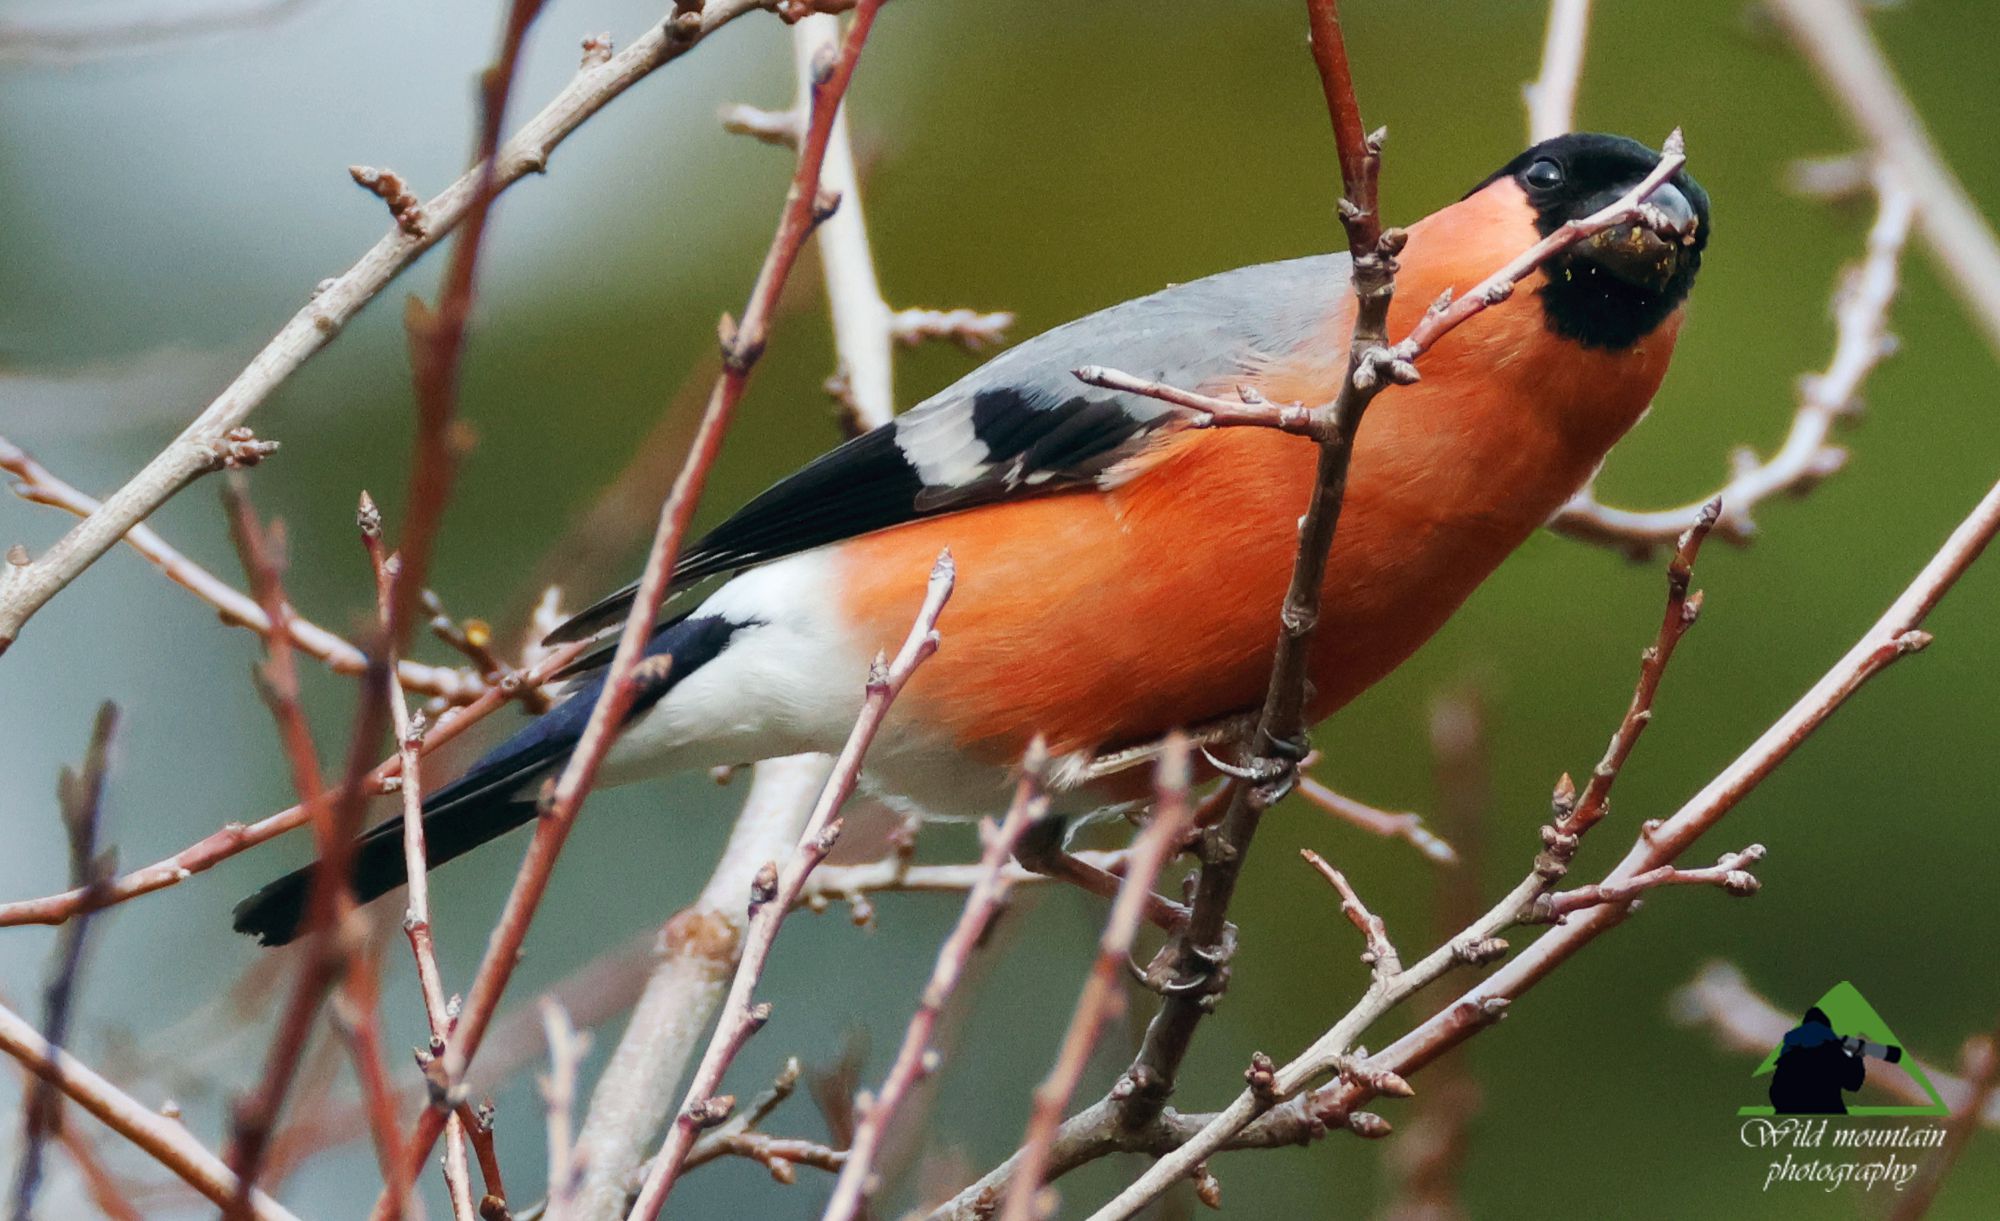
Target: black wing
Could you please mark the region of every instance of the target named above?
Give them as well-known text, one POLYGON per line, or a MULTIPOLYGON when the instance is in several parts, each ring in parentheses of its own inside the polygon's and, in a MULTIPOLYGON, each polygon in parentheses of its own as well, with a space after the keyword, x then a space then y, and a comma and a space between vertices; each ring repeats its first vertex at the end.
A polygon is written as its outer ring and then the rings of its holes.
MULTIPOLYGON (((1183 414, 1159 400, 1086 386, 1071 375, 1076 366, 1097 363, 1190 389, 1223 389, 1250 378, 1271 361, 1317 339, 1345 285, 1346 256, 1320 256, 1240 269, 1140 298, 1057 328, 1010 350, 893 421, 828 452, 761 494, 688 550, 675 568, 674 588, 911 521, 1006 499, 1098 485, 1108 470, 1142 452, 1183 414)), ((549 636, 550 643, 583 639, 618 623, 629 611, 635 586, 628 586, 585 609, 549 636)))

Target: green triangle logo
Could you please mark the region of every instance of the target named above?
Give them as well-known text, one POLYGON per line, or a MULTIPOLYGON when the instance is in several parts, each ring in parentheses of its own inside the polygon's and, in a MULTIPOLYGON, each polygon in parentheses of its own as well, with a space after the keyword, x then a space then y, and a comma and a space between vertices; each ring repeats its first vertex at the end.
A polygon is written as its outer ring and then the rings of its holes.
MULTIPOLYGON (((1850 982, 1842 981, 1827 991, 1815 1005, 1828 1019, 1832 1029, 1841 1036, 1899 1049, 1904 1045, 1876 1010, 1850 982)), ((1850 1116, 1945 1116, 1950 1112, 1933 1084, 1913 1057, 1904 1054, 1898 1064, 1922 1089, 1931 1101, 1931 1105, 1848 1106, 1845 1112, 1850 1116)), ((1765 1077, 1775 1072, 1785 1046, 1782 1042, 1770 1052, 1752 1074, 1753 1078, 1765 1077)), ((1770 1116, 1778 1113, 1773 1105, 1740 1107, 1740 1116, 1770 1116)))

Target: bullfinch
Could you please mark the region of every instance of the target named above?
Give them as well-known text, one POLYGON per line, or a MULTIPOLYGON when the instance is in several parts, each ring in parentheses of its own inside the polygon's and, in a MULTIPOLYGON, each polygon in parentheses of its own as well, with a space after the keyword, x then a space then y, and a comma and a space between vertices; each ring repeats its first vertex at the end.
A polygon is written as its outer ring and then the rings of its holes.
MULTIPOLYGON (((1230 270, 1107 308, 1019 344, 887 424, 836 447, 759 495, 682 554, 674 591, 725 578, 709 597, 662 620, 647 649, 672 664, 652 668, 601 774, 604 784, 803 752, 837 750, 851 728, 870 658, 907 634, 935 556, 949 547, 958 573, 941 649, 904 690, 867 758, 865 781, 879 796, 940 817, 978 816, 1005 804, 1012 769, 1036 734, 1057 758, 1096 758, 1256 709, 1269 678, 1272 640, 1317 459, 1312 443, 1269 428, 1191 429, 1188 412, 1152 398, 1082 384, 1072 371, 1097 364, 1214 395, 1250 387, 1272 402, 1329 402, 1343 377, 1354 310, 1348 255, 1333 253, 1230 270)), ((1382 395, 1359 429, 1310 664, 1310 716, 1325 718, 1392 671, 1428 639, 1495 568, 1593 476, 1614 443, 1643 415, 1665 375, 1711 227, 1707 194, 1683 171, 1658 190, 1640 221, 1551 257, 1510 297, 1447 335, 1423 360, 1421 382, 1382 395)), ((1574 133, 1535 145, 1408 231, 1388 332, 1405 334, 1444 289, 1465 290, 1563 223, 1605 207, 1653 170, 1660 154, 1625 137, 1574 133)), ((565 763, 601 690, 609 644, 575 664, 564 699, 425 800, 429 862, 436 866, 533 819, 542 782, 565 763)), ((235 928, 277 945, 298 933, 309 871, 269 884, 235 909, 235 928)), ((406 881, 399 819, 365 833, 354 856, 354 891, 364 902, 406 881)), ((550 639, 581 640, 621 625, 634 595, 629 586, 581 612, 550 639)), ((1083 815, 1129 796, 1115 776, 1055 793, 1057 814, 1083 815)))

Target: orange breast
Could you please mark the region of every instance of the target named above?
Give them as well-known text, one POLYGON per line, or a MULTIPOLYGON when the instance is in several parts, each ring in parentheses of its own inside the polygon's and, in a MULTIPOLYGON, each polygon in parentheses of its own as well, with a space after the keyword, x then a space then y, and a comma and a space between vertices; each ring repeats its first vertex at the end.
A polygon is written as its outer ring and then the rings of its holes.
MULTIPOLYGON (((1008 761, 1039 731, 1057 752, 1122 745, 1256 707, 1267 682, 1276 624, 1316 463, 1311 442, 1263 429, 1184 433, 1166 443, 1157 461, 1120 488, 996 505, 893 529, 843 546, 844 610, 859 637, 889 647, 906 632, 933 557, 947 545, 957 559, 958 587, 941 623, 944 646, 915 678, 899 710, 942 728, 974 755, 1008 761)), ((1313 663, 1315 719, 1337 709, 1401 663, 1438 629, 1479 583, 1583 482, 1650 401, 1670 357, 1678 316, 1637 347, 1618 353, 1585 350, 1544 330, 1533 284, 1447 337, 1422 363, 1423 381, 1379 396, 1362 426, 1327 580, 1313 663)), ((1391 321, 1391 335, 1403 334, 1445 286, 1468 287, 1534 239, 1518 191, 1503 183, 1414 227, 1391 321)), ((1325 344, 1309 357, 1266 370, 1256 384, 1272 400, 1326 401, 1338 379, 1350 319, 1328 318, 1325 344)))

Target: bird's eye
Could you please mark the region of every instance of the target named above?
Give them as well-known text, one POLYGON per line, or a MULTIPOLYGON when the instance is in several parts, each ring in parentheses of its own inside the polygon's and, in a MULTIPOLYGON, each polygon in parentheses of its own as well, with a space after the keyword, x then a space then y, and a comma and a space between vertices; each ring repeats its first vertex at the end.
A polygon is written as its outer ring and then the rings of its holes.
POLYGON ((1545 158, 1534 161, 1524 173, 1523 180, 1529 188, 1542 191, 1552 190, 1562 185, 1564 176, 1561 166, 1553 160, 1545 158))

